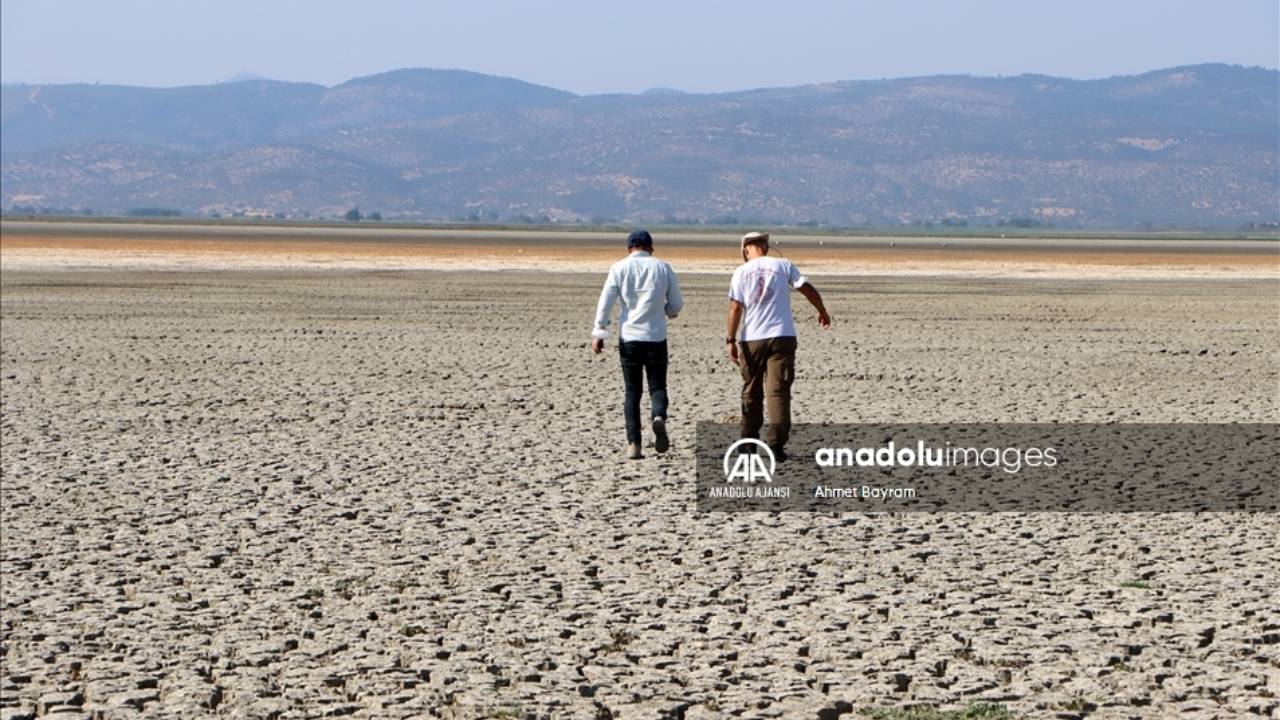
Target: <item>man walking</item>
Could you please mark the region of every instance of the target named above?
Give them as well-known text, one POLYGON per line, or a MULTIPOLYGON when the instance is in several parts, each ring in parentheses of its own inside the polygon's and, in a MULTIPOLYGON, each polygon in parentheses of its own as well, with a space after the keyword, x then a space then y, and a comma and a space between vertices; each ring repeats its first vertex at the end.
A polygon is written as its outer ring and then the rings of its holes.
POLYGON ((610 317, 615 300, 621 304, 619 323, 619 350, 624 382, 624 409, 629 459, 641 459, 640 398, 643 378, 648 379, 654 447, 658 453, 665 453, 670 446, 666 429, 667 403, 666 380, 668 361, 667 336, 667 319, 676 317, 683 307, 683 300, 675 274, 670 265, 653 257, 653 240, 646 230, 636 229, 627 238, 628 257, 611 266, 598 302, 592 344, 593 353, 599 354, 603 349, 610 317))
POLYGON ((767 401, 770 426, 766 441, 778 462, 787 458, 784 448, 790 432, 790 404, 797 340, 789 293, 794 287, 817 309, 817 321, 822 328, 829 328, 831 321, 820 294, 788 259, 769 257, 769 233, 752 232, 743 236, 740 246, 744 263, 733 274, 729 293, 728 330, 727 342, 730 361, 740 366, 743 382, 742 397, 741 438, 758 438, 764 417, 764 406, 767 401))

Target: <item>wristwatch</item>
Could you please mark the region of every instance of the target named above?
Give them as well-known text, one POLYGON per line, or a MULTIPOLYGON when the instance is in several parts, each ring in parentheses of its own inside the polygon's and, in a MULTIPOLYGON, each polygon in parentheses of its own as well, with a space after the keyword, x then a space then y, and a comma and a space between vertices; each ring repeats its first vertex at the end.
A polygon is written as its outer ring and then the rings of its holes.
POLYGON ((726 343, 728 344, 732 344, 736 343, 736 338, 728 337, 726 339, 726 343))

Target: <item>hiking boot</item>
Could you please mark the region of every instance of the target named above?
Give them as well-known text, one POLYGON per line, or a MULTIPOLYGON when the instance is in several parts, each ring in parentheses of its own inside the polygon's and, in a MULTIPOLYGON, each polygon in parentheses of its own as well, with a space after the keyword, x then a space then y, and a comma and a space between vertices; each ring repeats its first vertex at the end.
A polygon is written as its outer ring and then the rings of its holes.
POLYGON ((669 448, 669 438, 665 426, 665 419, 661 417, 655 417, 652 421, 652 427, 655 437, 654 447, 657 453, 661 454, 667 452, 669 448))
POLYGON ((627 452, 628 459, 635 460, 642 459, 643 455, 641 449, 641 445, 638 443, 629 443, 628 446, 628 454, 627 452))

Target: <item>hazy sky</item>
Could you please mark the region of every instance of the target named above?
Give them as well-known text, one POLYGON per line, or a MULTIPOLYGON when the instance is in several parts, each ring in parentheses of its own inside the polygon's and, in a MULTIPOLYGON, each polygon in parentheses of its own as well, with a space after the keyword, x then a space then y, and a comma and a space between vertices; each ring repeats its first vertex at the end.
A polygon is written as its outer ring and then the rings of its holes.
POLYGON ((351 78, 403 67, 460 68, 519 78, 580 93, 635 92, 658 86, 705 92, 841 80, 952 73, 985 75, 1035 73, 1084 78, 1136 73, 1169 66, 1213 61, 1275 68, 1280 62, 1280 3, 1275 0, 955 0, 814 2, 658 0, 621 3, 604 0, 489 2, 282 0, 4 0, 0 5, 0 74, 4 82, 95 82, 158 86, 214 83, 245 71, 277 79, 336 84, 351 78))

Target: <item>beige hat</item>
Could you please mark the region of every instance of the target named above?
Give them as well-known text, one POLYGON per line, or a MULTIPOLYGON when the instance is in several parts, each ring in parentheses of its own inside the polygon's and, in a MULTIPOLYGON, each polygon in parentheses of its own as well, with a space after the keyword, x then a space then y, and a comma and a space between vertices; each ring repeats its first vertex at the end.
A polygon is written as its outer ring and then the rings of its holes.
POLYGON ((741 238, 741 244, 744 249, 746 245, 756 242, 768 242, 770 237, 769 233, 754 231, 746 234, 741 238))
POLYGON ((769 233, 754 231, 742 235, 740 249, 745 262, 746 256, 745 248, 748 244, 757 243, 763 243, 767 246, 770 237, 769 233))

